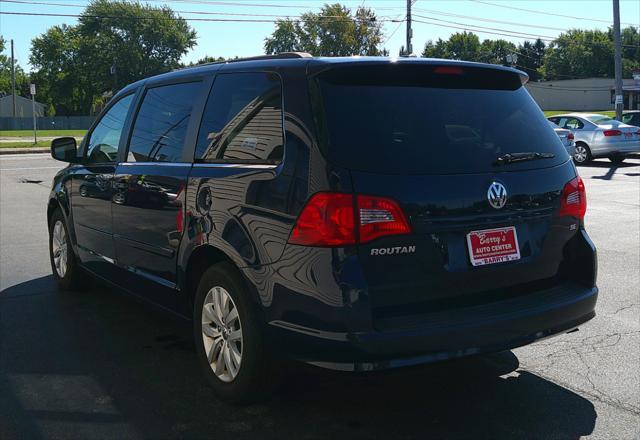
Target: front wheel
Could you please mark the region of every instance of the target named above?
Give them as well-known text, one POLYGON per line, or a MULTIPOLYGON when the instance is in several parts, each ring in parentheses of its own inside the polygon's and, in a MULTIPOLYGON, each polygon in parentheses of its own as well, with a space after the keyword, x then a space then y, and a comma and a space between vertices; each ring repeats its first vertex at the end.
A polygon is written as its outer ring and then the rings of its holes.
POLYGON ((580 143, 575 146, 573 158, 575 163, 579 165, 587 163, 592 160, 592 156, 589 148, 587 145, 580 143))
POLYGON ((228 401, 245 403, 259 400, 267 396, 279 382, 280 374, 260 321, 256 303, 251 300, 249 293, 235 267, 228 263, 220 263, 209 268, 202 276, 196 293, 194 309, 194 336, 198 358, 207 381, 219 396, 228 401))
POLYGON ((75 290, 84 287, 85 279, 84 275, 79 267, 73 251, 64 218, 58 209, 53 214, 50 221, 49 236, 49 241, 50 259, 53 275, 59 287, 65 290, 75 290))

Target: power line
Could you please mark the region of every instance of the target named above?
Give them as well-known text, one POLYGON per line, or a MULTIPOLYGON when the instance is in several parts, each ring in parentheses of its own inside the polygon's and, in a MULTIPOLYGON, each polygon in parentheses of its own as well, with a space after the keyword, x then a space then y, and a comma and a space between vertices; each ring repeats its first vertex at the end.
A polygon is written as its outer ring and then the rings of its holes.
MULTIPOLYGON (((552 13, 544 11, 535 10, 518 7, 499 4, 478 0, 468 0, 473 2, 487 5, 509 9, 516 10, 549 16, 555 16, 564 18, 568 18, 576 20, 582 20, 598 22, 606 23, 612 25, 613 23, 608 20, 596 19, 584 17, 575 16, 552 13)), ((629 26, 639 26, 640 24, 632 23, 621 23, 629 26)))
MULTIPOLYGON (((275 17, 283 19, 299 19, 303 18, 300 16, 276 14, 264 14, 233 12, 192 11, 174 10, 172 9, 173 12, 184 14, 211 15, 226 16, 238 16, 261 17, 275 17)), ((31 5, 36 5, 55 6, 77 8, 84 8, 89 5, 46 2, 38 1, 16 0, 0 0, 0 3, 9 3, 31 5)), ((321 19, 337 18, 338 19, 351 19, 344 16, 329 15, 318 17, 321 19)), ((378 18, 382 21, 399 21, 397 20, 388 20, 389 17, 385 16, 379 16, 378 18)))
MULTIPOLYGON (((259 18, 255 19, 249 18, 204 18, 182 17, 128 17, 120 15, 116 16, 97 15, 77 14, 45 13, 25 12, 0 11, 0 15, 33 16, 59 17, 80 18, 109 19, 136 20, 180 20, 206 22, 235 22, 242 23, 246 22, 263 23, 275 23, 280 19, 273 19, 259 18)), ((358 18, 344 17, 334 18, 326 17, 326 21, 331 22, 358 21, 358 18)), ((382 19, 375 21, 386 22, 396 22, 396 20, 390 20, 382 19)), ((294 21, 301 21, 297 17, 294 21)))
MULTIPOLYGON (((552 42, 558 39, 557 37, 514 31, 507 29, 489 27, 458 22, 441 19, 414 14, 415 16, 426 20, 430 20, 445 23, 450 23, 449 25, 445 25, 438 23, 421 21, 416 19, 414 21, 426 24, 463 30, 504 36, 523 39, 539 39, 543 41, 552 42)), ((598 46, 606 45, 606 43, 583 41, 583 44, 598 46)), ((622 45, 626 47, 638 48, 640 45, 622 45)))
POLYGON ((527 39, 538 38, 544 41, 550 42, 554 40, 551 38, 547 38, 530 36, 534 34, 529 34, 529 36, 517 35, 512 34, 514 33, 506 33, 510 31, 506 30, 503 32, 498 32, 480 29, 471 29, 474 28, 478 28, 478 26, 472 25, 468 25, 462 24, 458 26, 424 21, 422 20, 414 19, 414 21, 419 23, 433 25, 448 28, 457 29, 467 31, 472 31, 489 34, 510 37, 514 38, 527 39))
POLYGON ((445 16, 459 18, 474 20, 485 22, 513 25, 526 27, 533 28, 537 28, 564 32, 568 29, 532 24, 528 24, 508 21, 498 20, 480 17, 470 16, 439 11, 427 9, 417 8, 416 7, 416 11, 425 13, 445 16))

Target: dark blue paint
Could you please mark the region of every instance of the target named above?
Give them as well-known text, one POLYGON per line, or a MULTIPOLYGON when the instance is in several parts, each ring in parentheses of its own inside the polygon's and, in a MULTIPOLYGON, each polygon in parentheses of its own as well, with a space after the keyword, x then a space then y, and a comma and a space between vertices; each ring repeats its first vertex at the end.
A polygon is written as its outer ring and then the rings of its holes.
MULTIPOLYGON (((308 86, 308 74, 342 63, 382 63, 379 59, 365 58, 361 61, 321 59, 253 61, 199 67, 151 78, 127 87, 122 93, 136 93, 134 112, 145 87, 186 80, 202 80, 206 90, 217 71, 276 71, 283 79, 285 148, 284 161, 275 167, 192 165, 197 129, 205 99, 195 103, 182 164, 122 164, 126 157, 123 149, 119 154, 120 163, 96 168, 73 164, 55 176, 49 207, 61 207, 68 221, 75 251, 88 269, 130 291, 190 318, 194 285, 186 274, 196 259, 207 257, 232 261, 243 276, 256 302, 262 305, 263 324, 282 352, 321 366, 343 369, 375 369, 437 360, 518 346, 574 327, 593 317, 597 293, 595 249, 580 222, 557 216, 560 191, 577 173, 571 162, 526 171, 455 175, 378 175, 340 169, 327 162, 319 148, 308 86), (293 225, 307 199, 317 191, 355 192, 395 198, 406 212, 414 232, 409 235, 383 238, 365 245, 342 248, 313 248, 286 244, 293 225), (523 259, 487 267, 471 267, 464 238, 470 230, 516 225, 523 259), (495 212, 486 201, 486 189, 493 180, 501 181, 510 191, 506 208, 495 212), (372 247, 416 246, 416 253, 370 257, 372 247)), ((404 59, 397 64, 436 62, 404 59)), ((128 140, 129 122, 123 139, 128 140)))

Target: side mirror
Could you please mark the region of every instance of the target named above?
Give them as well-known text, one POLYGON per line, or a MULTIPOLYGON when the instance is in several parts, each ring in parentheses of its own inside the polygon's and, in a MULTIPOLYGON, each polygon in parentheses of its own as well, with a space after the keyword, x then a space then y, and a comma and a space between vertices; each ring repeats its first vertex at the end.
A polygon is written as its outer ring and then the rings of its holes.
POLYGON ((77 144, 75 138, 71 137, 63 137, 54 139, 51 143, 51 155, 54 159, 65 162, 72 163, 76 163, 80 162, 77 152, 77 144))

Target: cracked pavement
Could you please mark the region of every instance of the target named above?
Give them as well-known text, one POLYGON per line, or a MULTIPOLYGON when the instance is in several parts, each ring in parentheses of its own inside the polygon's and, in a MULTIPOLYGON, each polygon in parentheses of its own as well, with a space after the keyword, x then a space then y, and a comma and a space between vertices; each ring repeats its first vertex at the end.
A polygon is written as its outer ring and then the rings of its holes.
POLYGON ((0 156, 0 438, 212 438, 368 438, 493 438, 569 439, 584 438, 626 440, 640 438, 640 160, 631 160, 615 168, 605 159, 579 169, 588 192, 587 230, 598 248, 600 293, 596 317, 577 331, 508 352, 450 363, 364 375, 337 374, 308 368, 290 372, 288 383, 272 401, 246 407, 235 407, 218 401, 206 386, 197 369, 188 328, 159 311, 98 283, 87 295, 57 293, 51 277, 46 242, 45 205, 52 176, 62 165, 43 155, 0 156))

